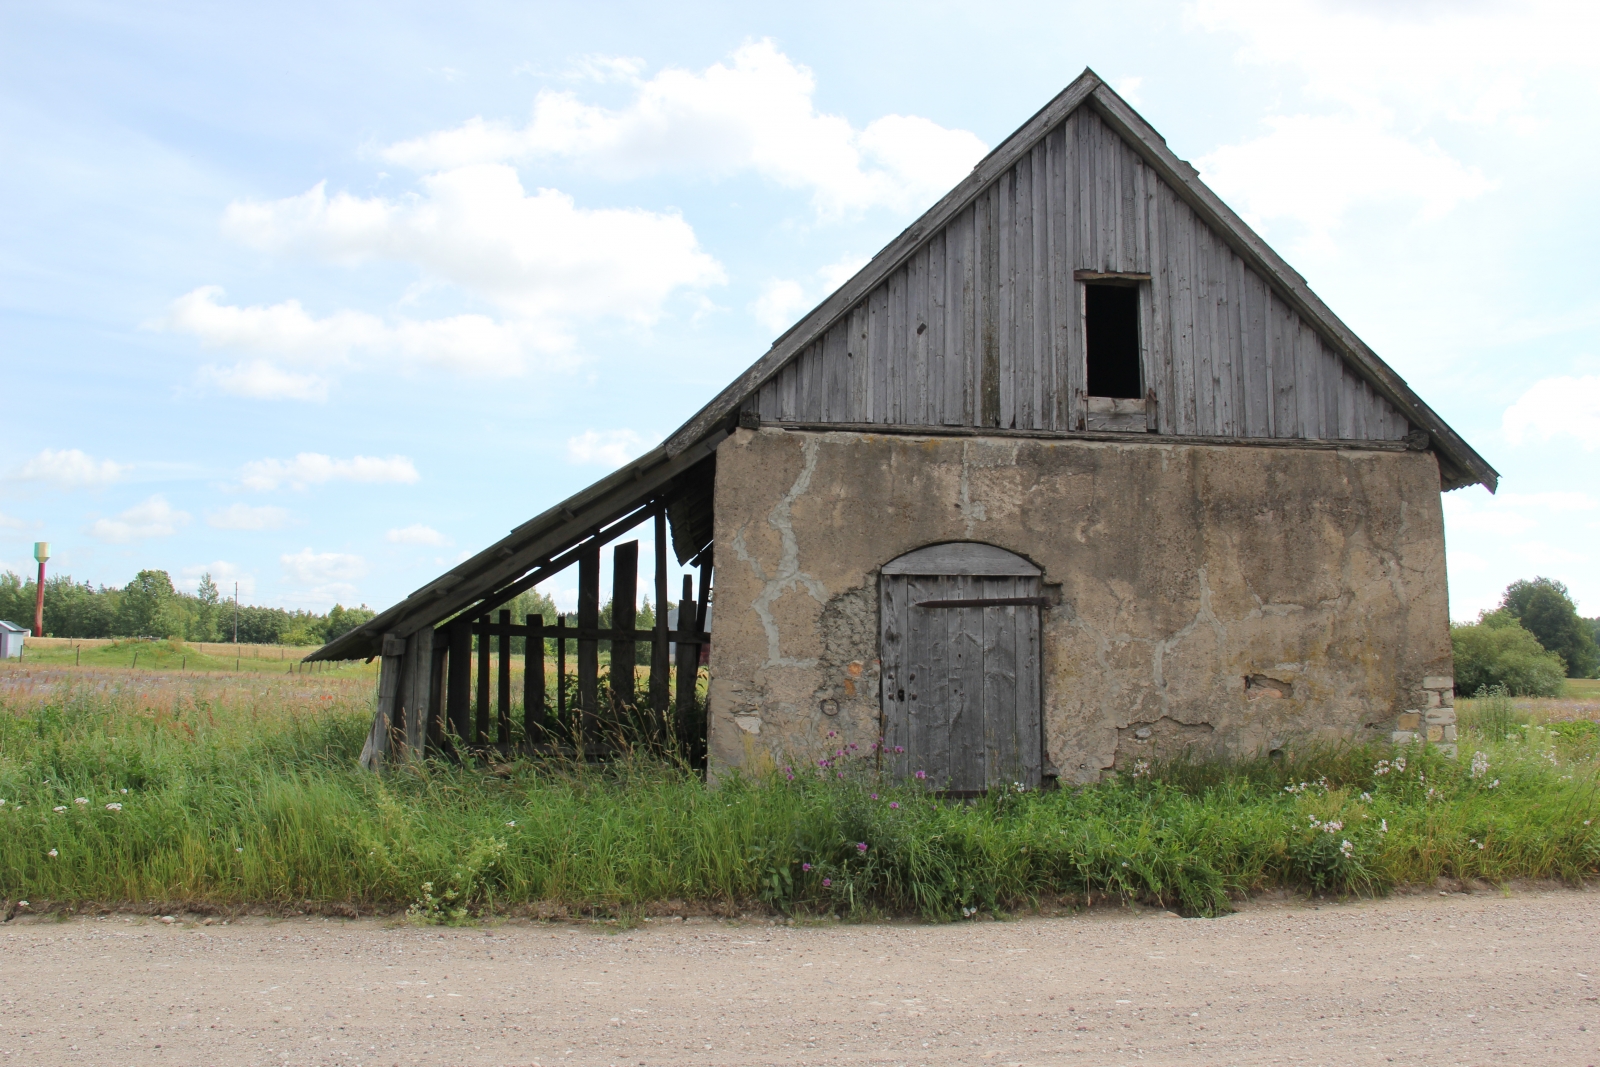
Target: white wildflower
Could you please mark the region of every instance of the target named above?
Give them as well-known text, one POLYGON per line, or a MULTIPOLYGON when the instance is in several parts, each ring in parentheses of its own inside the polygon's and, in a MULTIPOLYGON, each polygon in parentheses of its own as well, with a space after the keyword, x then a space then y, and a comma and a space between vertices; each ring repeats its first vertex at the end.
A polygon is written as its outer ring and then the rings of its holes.
POLYGON ((1380 833, 1387 833, 1387 823, 1386 818, 1381 819, 1380 826, 1380 833))
POLYGON ((242 847, 236 847, 236 853, 241 853, 244 851, 242 847))
POLYGON ((121 803, 116 802, 112 802, 105 805, 106 809, 110 811, 118 811, 122 810, 123 806, 121 803))
POLYGON ((59 855, 58 849, 53 848, 48 851, 47 855, 52 858, 57 858, 59 855))
POLYGON ((1353 854, 1354 846, 1350 840, 1346 839, 1341 842, 1340 850, 1343 855, 1348 858, 1353 854))
POLYGON ((121 788, 119 793, 126 795, 130 791, 126 788, 121 788))
POLYGON ((67 810, 66 806, 55 806, 53 809, 54 812, 59 813, 63 813, 67 810))
POLYGON ((74 802, 79 805, 87 805, 90 801, 84 797, 77 797, 74 802))
POLYGON ((1372 798, 1370 794, 1366 792, 1361 793, 1361 798, 1364 803, 1370 803, 1372 798))
POLYGON ((1335 833, 1342 829, 1344 824, 1340 821, 1330 821, 1322 825, 1324 831, 1330 834, 1335 833))
POLYGON ((1490 783, 1489 788, 1492 789, 1498 788, 1500 784, 1500 779, 1495 779, 1490 783))
POLYGON ((507 821, 505 825, 508 827, 515 827, 516 825, 515 820, 507 821))
POLYGON ((1486 775, 1489 765, 1487 754, 1481 751, 1476 751, 1472 758, 1469 772, 1469 776, 1473 778, 1479 778, 1486 775))
POLYGON ((1406 766, 1406 759, 1403 757, 1399 757, 1393 761, 1393 768, 1396 773, 1403 773, 1406 766))

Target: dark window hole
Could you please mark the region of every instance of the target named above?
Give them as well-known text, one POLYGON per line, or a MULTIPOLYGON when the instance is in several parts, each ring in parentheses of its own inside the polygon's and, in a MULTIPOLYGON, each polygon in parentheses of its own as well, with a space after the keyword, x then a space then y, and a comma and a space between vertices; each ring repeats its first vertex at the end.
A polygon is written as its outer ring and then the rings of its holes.
POLYGON ((1086 286, 1087 391, 1089 396, 1136 399, 1143 395, 1141 379, 1139 353, 1138 288, 1130 285, 1090 284, 1086 286))

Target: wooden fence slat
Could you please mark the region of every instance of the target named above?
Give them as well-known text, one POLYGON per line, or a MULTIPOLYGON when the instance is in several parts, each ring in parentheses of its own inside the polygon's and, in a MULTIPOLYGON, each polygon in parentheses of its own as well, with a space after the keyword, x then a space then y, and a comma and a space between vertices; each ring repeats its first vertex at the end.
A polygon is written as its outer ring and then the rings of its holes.
POLYGON ((496 739, 502 746, 511 742, 511 638, 510 634, 511 612, 504 609, 499 612, 500 631, 498 635, 497 702, 497 730, 496 739))
POLYGON ((599 549, 595 548, 580 555, 579 564, 577 665, 578 701, 581 718, 582 737, 586 743, 598 740, 598 639, 584 635, 583 630, 597 630, 599 621, 599 549))
MULTIPOLYGON (((617 632, 632 631, 635 627, 637 614, 638 540, 616 545, 613 552, 613 606, 612 629, 617 632)), ((619 709, 634 704, 636 645, 631 639, 613 640, 611 647, 611 668, 610 675, 613 707, 619 709)))
POLYGON ((692 763, 697 755, 696 730, 693 720, 695 685, 698 673, 699 645, 694 639, 696 635, 692 628, 696 610, 693 594, 693 577, 686 574, 683 578, 682 595, 678 605, 679 637, 676 648, 676 716, 682 750, 692 763))
POLYGON ((557 716, 560 727, 568 736, 563 740, 570 740, 569 721, 565 688, 567 631, 566 616, 558 614, 555 635, 557 655, 557 716))
POLYGON ((464 742, 471 739, 471 679, 470 670, 472 635, 467 620, 460 620, 451 627, 448 660, 448 720, 452 731, 464 742))
MULTIPOLYGON (((486 633, 481 633, 477 642, 477 681, 475 726, 472 736, 472 743, 476 745, 488 744, 490 705, 490 681, 491 639, 486 633)), ((488 616, 483 616, 478 621, 486 628, 489 621, 488 616)))
POLYGON ((529 615, 527 619, 527 634, 525 646, 524 701, 524 736, 528 744, 536 744, 546 742, 545 717, 546 700, 545 685, 545 651, 542 615, 529 615))
POLYGON ((664 726, 670 698, 669 685, 670 665, 668 655, 669 639, 667 621, 668 580, 667 575, 667 521, 664 507, 656 512, 654 526, 655 588, 655 624, 651 642, 650 698, 652 710, 664 726))

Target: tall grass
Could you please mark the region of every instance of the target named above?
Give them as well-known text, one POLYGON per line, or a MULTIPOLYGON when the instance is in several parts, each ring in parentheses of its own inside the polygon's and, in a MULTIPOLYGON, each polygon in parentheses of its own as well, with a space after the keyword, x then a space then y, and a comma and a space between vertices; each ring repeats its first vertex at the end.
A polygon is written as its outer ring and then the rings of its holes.
POLYGON ((194 690, 151 709, 139 693, 67 684, 49 699, 0 706, 0 897, 30 901, 348 907, 448 921, 526 905, 608 915, 671 900, 730 905, 759 900, 786 913, 859 916, 906 914, 939 920, 1026 907, 1046 898, 1141 899, 1202 916, 1225 911, 1237 895, 1278 887, 1365 894, 1445 876, 1486 879, 1591 877, 1600 867, 1594 724, 1518 725, 1493 739, 1468 732, 1459 762, 1420 749, 1308 748, 1280 759, 1154 766, 1094 787, 998 794, 972 802, 941 801, 920 788, 879 782, 869 753, 817 752, 757 782, 732 776, 713 789, 673 765, 639 759, 598 767, 518 762, 489 769, 429 763, 377 777, 354 770, 370 708, 346 686, 330 700, 283 699, 275 690, 194 690))

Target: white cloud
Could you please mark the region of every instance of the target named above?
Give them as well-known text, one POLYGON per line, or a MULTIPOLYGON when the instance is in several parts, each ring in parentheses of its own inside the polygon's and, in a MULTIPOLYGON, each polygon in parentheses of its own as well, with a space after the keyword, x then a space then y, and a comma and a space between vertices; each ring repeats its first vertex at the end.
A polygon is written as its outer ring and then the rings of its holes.
POLYGON ((1220 147, 1197 161, 1205 181, 1253 223, 1268 231, 1274 221, 1287 221, 1304 226, 1312 243, 1326 243, 1348 210, 1361 202, 1402 201, 1415 205, 1420 218, 1434 219, 1495 186, 1475 168, 1463 165, 1430 142, 1420 144, 1386 129, 1381 121, 1362 116, 1318 116, 1298 115, 1267 118, 1268 133, 1251 141, 1220 147))
POLYGON ((201 577, 208 572, 218 588, 222 601, 231 601, 234 594, 234 583, 238 582, 238 594, 242 600, 254 596, 256 589, 255 576, 246 572, 238 565, 222 559, 209 563, 183 567, 180 572, 180 578, 174 583, 177 588, 193 593, 198 587, 201 577))
POLYGON ((7 529, 21 530, 26 528, 27 524, 25 521, 5 514, 0 512, 0 528, 7 529))
POLYGON ((277 529, 286 524, 290 513, 284 508, 272 506, 252 506, 241 503, 235 503, 225 508, 208 513, 206 518, 207 524, 216 529, 249 531, 277 529))
POLYGON ((109 460, 96 460, 78 449, 58 450, 45 449, 23 463, 14 475, 17 479, 49 482, 61 488, 97 487, 111 483, 122 477, 132 467, 109 460))
POLYGON ((653 437, 647 438, 630 429, 607 431, 587 431, 580 435, 567 438, 567 461, 577 464, 597 464, 614 468, 622 465, 654 445, 658 439, 653 437))
POLYGON ((250 490, 269 491, 286 485, 296 490, 333 481, 413 484, 421 479, 410 458, 398 455, 385 458, 355 456, 349 459, 337 459, 318 453, 298 453, 291 461, 272 458, 249 462, 241 469, 241 485, 250 490))
POLYGON ((1564 436, 1573 437, 1591 452, 1600 446, 1600 376, 1562 376, 1541 380, 1532 386, 1505 411, 1502 420, 1502 428, 1508 440, 1516 445, 1531 439, 1545 441, 1564 436))
POLYGON ((1547 566, 1586 563, 1590 559, 1587 555, 1541 541, 1530 541, 1515 546, 1523 558, 1532 566, 1547 566))
POLYGON ((1190 11, 1206 29, 1234 32, 1242 42, 1238 58, 1258 65, 1288 67, 1302 76, 1311 95, 1362 113, 1381 115, 1400 107, 1405 125, 1434 118, 1481 125, 1528 122, 1542 106, 1534 79, 1575 76, 1595 85, 1600 77, 1592 56, 1598 11, 1594 5, 1566 0, 1520 0, 1516 3, 1338 3, 1327 0, 1195 0, 1190 11))
POLYGON ((415 524, 402 528, 391 529, 384 535, 387 541, 394 544, 442 546, 450 544, 451 540, 439 531, 422 524, 415 524))
POLYGON ((1113 90, 1131 105, 1138 107, 1143 103, 1140 94, 1144 78, 1137 76, 1125 76, 1112 82, 1113 90))
POLYGON ((947 129, 918 116, 883 115, 858 130, 845 117, 819 113, 814 106, 815 79, 808 68, 795 64, 769 40, 746 43, 725 63, 716 63, 701 72, 667 68, 648 81, 637 81, 634 98, 618 110, 583 103, 571 92, 544 91, 536 98, 530 122, 521 128, 476 117, 458 127, 390 146, 384 153, 386 159, 422 171, 520 159, 563 158, 609 177, 626 178, 667 171, 720 175, 750 170, 784 187, 809 190, 817 209, 826 214, 883 206, 902 211, 923 208, 961 179, 984 154, 987 146, 971 132, 947 129))
POLYGON ((308 547, 299 552, 280 556, 280 561, 290 581, 301 587, 306 601, 314 603, 328 603, 334 601, 349 601, 355 599, 357 591, 353 582, 367 574, 367 562, 359 555, 331 552, 316 552, 308 547))
MULTIPOLYGON (((254 399, 274 400, 287 399, 322 403, 328 398, 330 381, 321 375, 292 373, 260 359, 239 362, 230 367, 203 366, 199 376, 227 393, 254 399)), ((218 347, 213 338, 200 328, 187 331, 196 334, 207 347, 218 347)), ((216 308, 217 312, 254 311, 263 309, 216 308)))
POLYGON ((812 304, 801 284, 797 281, 789 279, 774 279, 766 283, 760 295, 750 306, 751 312, 762 326, 776 334, 793 325, 800 313, 810 308, 812 304))
POLYGON ((119 544, 147 538, 170 536, 189 523, 191 517, 188 513, 172 508, 162 496, 155 495, 128 509, 113 519, 101 519, 91 524, 87 532, 101 540, 119 544))
MULTIPOLYGON (((528 195, 512 166, 488 164, 457 168, 423 177, 421 194, 397 199, 361 198, 343 192, 330 197, 320 183, 302 195, 269 202, 239 202, 228 207, 223 228, 249 246, 268 251, 297 253, 349 264, 383 260, 415 264, 428 275, 485 297, 510 313, 529 320, 564 321, 576 317, 615 316, 642 323, 654 322, 674 289, 723 283, 722 266, 700 248, 691 226, 674 212, 657 213, 639 209, 581 209, 567 193, 545 188, 528 195)), ((352 334, 364 345, 381 325, 369 316, 348 315, 329 330, 337 337, 352 334)), ((558 337, 544 339, 548 348, 565 341, 558 337)))

